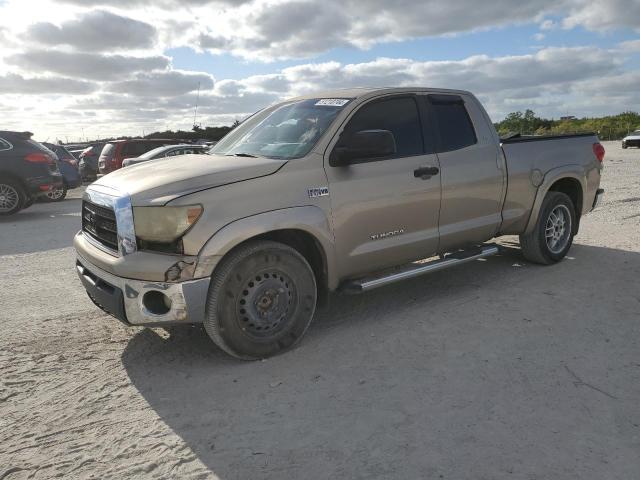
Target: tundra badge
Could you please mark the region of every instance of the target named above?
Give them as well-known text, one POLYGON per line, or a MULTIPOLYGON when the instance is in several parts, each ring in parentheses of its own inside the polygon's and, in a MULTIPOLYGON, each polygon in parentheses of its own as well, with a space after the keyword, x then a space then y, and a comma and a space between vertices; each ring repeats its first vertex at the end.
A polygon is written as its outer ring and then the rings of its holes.
POLYGON ((318 197, 327 196, 329 195, 329 188, 325 186, 326 187, 321 187, 309 188, 308 190, 308 194, 309 198, 314 198, 318 197))

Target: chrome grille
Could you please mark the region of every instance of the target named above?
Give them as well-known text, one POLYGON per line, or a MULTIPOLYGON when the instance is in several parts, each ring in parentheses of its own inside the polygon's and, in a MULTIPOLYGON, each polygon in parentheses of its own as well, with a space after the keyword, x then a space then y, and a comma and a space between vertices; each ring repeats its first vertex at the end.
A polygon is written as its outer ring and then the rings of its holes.
POLYGON ((110 250, 118 253, 118 233, 115 213, 113 209, 84 200, 82 206, 82 228, 83 232, 110 250))

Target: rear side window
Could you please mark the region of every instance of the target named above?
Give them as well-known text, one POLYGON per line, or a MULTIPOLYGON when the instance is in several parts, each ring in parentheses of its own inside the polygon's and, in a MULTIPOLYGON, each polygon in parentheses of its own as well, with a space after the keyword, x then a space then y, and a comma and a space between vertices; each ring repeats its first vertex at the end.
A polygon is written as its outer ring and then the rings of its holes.
POLYGON ((423 153, 423 141, 421 124, 416 101, 411 96, 374 101, 362 107, 352 118, 347 125, 343 134, 346 134, 345 138, 361 130, 374 130, 378 129, 391 131, 395 138, 397 152, 396 157, 419 155, 423 153))
POLYGON ((137 156, 141 155, 154 149, 160 146, 161 145, 155 142, 138 142, 134 144, 133 145, 133 153, 137 156))
POLYGON ((5 140, 1 138, 0 139, 0 151, 7 150, 11 149, 12 147, 10 143, 5 140))
POLYGON ((443 152, 451 151, 461 149, 477 143, 477 138, 474 128, 463 101, 461 97, 453 95, 430 95, 429 98, 434 114, 439 133, 439 142, 438 151, 443 152))

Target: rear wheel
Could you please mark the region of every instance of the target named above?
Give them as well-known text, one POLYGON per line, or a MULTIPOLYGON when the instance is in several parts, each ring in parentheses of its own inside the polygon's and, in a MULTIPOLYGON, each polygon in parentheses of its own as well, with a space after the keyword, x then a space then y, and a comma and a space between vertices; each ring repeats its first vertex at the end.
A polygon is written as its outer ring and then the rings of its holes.
POLYGON ((47 192, 45 199, 49 202, 56 202, 64 200, 67 194, 67 189, 65 186, 61 186, 47 192))
POLYGON ((521 249, 525 258, 530 261, 542 264, 550 264, 555 263, 563 259, 572 245, 576 222, 575 208, 570 198, 564 193, 551 191, 546 194, 535 226, 532 232, 520 236, 521 249))
POLYGON ((204 324, 206 332, 220 348, 234 357, 249 360, 264 358, 283 352, 294 346, 302 337, 311 323, 315 310, 317 295, 315 276, 306 259, 294 249, 286 245, 270 241, 254 241, 240 247, 223 260, 214 273, 208 295, 207 312, 204 324))
POLYGON ((26 197, 25 193, 21 186, 16 182, 12 180, 0 180, 0 215, 11 215, 19 211, 25 203, 26 197))

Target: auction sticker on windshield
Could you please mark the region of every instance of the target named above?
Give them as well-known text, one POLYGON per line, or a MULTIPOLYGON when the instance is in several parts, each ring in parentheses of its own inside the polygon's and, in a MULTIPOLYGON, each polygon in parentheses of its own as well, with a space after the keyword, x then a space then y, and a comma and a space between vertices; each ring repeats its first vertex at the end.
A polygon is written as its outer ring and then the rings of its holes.
POLYGON ((322 99, 315 103, 315 106, 332 106, 341 107, 348 103, 350 101, 347 99, 333 99, 327 98, 329 99, 322 99))

